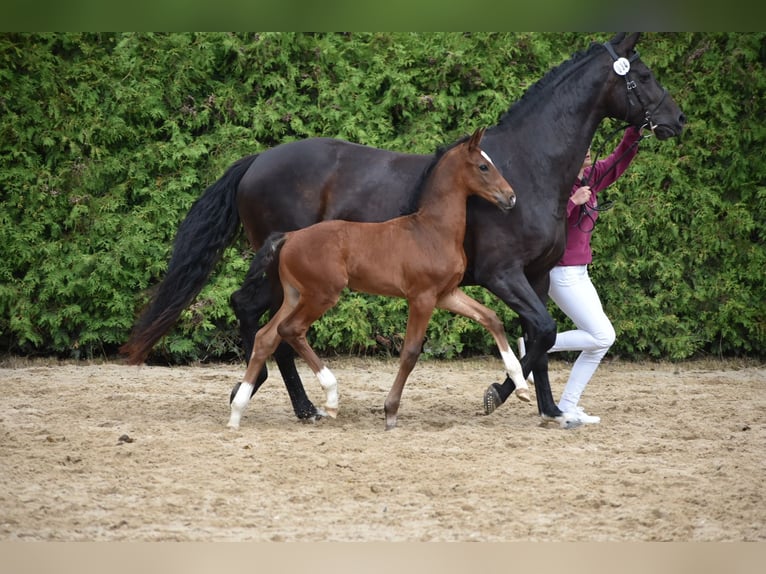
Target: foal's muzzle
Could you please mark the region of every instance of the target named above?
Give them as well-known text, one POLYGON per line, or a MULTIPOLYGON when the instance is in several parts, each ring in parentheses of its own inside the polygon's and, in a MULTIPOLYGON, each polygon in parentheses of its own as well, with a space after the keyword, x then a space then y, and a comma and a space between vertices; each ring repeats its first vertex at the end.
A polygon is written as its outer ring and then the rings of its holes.
POLYGON ((516 202, 516 198, 515 193, 511 192, 510 195, 508 193, 498 192, 497 195, 498 200, 497 203, 498 207, 503 211, 506 212, 510 210, 514 207, 516 202))

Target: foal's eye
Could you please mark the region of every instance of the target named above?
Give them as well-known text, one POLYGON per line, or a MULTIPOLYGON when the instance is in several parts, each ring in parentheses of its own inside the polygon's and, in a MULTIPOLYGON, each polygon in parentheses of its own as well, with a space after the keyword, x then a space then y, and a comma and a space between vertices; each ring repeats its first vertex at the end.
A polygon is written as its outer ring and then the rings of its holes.
POLYGON ((480 164, 479 168, 480 170, 485 172, 489 170, 489 169, 487 164, 480 164))

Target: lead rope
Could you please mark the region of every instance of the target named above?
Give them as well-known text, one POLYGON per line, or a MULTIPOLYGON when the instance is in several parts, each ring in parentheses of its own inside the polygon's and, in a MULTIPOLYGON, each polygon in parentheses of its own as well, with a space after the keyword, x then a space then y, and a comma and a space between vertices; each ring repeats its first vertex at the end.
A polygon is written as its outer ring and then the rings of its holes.
MULTIPOLYGON (((639 139, 634 142, 621 154, 614 161, 594 183, 589 183, 590 176, 594 173, 592 168, 586 176, 580 180, 580 187, 589 185, 596 188, 601 183, 608 173, 615 169, 622 159, 636 147, 644 139, 651 137, 648 135, 642 135, 639 139)), ((589 216, 588 211, 590 209, 599 212, 604 212, 614 207, 614 201, 606 200, 593 207, 589 207, 585 204, 580 205, 580 212, 577 223, 574 225, 582 230, 581 224, 584 217, 589 216)), ((599 156, 608 142, 617 134, 624 130, 628 126, 622 126, 610 134, 608 138, 604 140, 597 152, 591 165, 595 165, 599 156)), ((644 124, 639 130, 645 128, 648 124, 644 124)))

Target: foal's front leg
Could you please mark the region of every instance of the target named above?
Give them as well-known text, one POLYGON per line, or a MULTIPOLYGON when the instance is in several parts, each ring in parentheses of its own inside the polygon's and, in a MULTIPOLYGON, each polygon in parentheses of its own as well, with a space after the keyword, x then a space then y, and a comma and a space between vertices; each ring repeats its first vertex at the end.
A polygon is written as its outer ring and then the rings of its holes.
POLYGON ((485 328, 493 337, 498 348, 508 376, 512 379, 515 385, 515 393, 518 399, 524 402, 531 402, 529 389, 520 363, 510 346, 502 323, 495 312, 472 298, 459 289, 457 289, 442 297, 437 303, 437 307, 468 318, 477 322, 485 328))
POLYGON ((409 300, 409 313, 404 342, 400 354, 399 368, 394 382, 385 401, 384 406, 386 421, 386 430, 390 430, 396 427, 398 411, 404 386, 409 375, 413 369, 421 352, 423 342, 428 324, 435 307, 435 300, 429 296, 421 299, 409 300))

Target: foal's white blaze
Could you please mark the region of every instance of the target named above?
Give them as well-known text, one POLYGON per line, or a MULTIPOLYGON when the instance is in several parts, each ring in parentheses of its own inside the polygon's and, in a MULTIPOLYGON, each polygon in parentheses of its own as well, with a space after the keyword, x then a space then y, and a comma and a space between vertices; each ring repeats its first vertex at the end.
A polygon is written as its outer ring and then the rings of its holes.
POLYGON ((250 399, 254 387, 253 383, 242 382, 231 404, 231 412, 229 421, 227 426, 234 428, 239 428, 241 417, 250 399))
POLYGON ((324 390, 326 395, 326 401, 325 406, 330 413, 337 412, 339 401, 338 387, 336 378, 330 370, 325 366, 320 371, 316 373, 320 384, 324 390))
POLYGON ((501 357, 504 363, 507 373, 514 383, 517 389, 528 389, 527 382, 523 376, 523 370, 515 354, 510 349, 507 351, 500 351, 501 357))
POLYGON ((488 162, 494 166, 494 163, 488 154, 483 150, 481 150, 481 154, 488 162))

